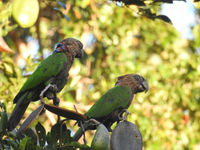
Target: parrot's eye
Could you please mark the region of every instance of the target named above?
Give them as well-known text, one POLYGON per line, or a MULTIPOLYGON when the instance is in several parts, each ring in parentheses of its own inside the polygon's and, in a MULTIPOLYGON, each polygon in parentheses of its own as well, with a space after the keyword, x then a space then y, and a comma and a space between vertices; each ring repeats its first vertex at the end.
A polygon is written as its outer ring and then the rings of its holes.
POLYGON ((54 51, 57 52, 61 52, 65 51, 65 47, 64 44, 60 43, 56 45, 56 47, 54 51))
POLYGON ((133 76, 137 81, 142 82, 144 81, 144 78, 138 75, 135 75, 133 76))
POLYGON ((118 85, 120 85, 120 80, 118 80, 115 84, 115 86, 118 85))

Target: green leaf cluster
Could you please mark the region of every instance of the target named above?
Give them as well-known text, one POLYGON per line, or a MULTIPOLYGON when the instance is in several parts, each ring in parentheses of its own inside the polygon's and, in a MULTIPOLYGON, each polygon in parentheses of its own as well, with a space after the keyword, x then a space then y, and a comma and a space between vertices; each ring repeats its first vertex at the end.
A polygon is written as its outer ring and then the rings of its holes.
POLYGON ((90 150, 90 149, 87 145, 83 145, 77 142, 73 141, 72 137, 70 135, 71 131, 67 128, 65 124, 58 123, 53 126, 52 125, 51 131, 46 133, 46 131, 44 127, 38 122, 36 126, 35 127, 35 132, 33 129, 29 128, 21 135, 17 136, 15 131, 11 132, 7 132, 6 130, 7 116, 5 105, 1 103, 0 105, 2 109, 3 109, 1 113, 0 128, 0 149, 6 149, 33 150, 42 150, 42 149, 46 150, 50 149, 65 150, 77 150, 75 149, 79 148, 82 150, 90 150))

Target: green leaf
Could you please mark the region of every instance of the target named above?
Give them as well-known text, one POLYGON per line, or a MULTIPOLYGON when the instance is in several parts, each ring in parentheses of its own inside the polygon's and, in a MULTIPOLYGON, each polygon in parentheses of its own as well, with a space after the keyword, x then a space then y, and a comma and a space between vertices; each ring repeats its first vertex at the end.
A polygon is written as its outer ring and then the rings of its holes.
POLYGON ((46 132, 44 127, 38 122, 38 123, 35 128, 39 139, 39 143, 42 148, 45 144, 46 140, 46 132))
POLYGON ((63 134, 64 136, 63 131, 64 133, 67 129, 65 124, 56 123, 53 127, 52 125, 51 132, 51 137, 55 143, 56 142, 58 141, 58 139, 62 138, 63 134))
POLYGON ((25 150, 27 142, 32 140, 31 139, 30 137, 26 137, 22 139, 19 146, 19 150, 25 150))
POLYGON ((22 139, 19 146, 18 150, 39 150, 42 148, 40 148, 34 143, 33 142, 31 137, 26 137, 22 139))
POLYGON ((154 18, 160 19, 168 23, 172 24, 172 22, 169 17, 168 17, 164 15, 159 15, 154 18))
POLYGON ((3 112, 4 110, 6 113, 6 108, 5 104, 0 102, 0 106, 3 112))
POLYGON ((69 142, 71 143, 66 143, 58 148, 58 149, 65 150, 77 150, 75 149, 80 148, 80 150, 92 150, 90 147, 84 144, 81 144, 77 142, 69 142))
POLYGON ((71 132, 68 128, 67 130, 63 132, 62 141, 62 143, 68 143, 72 141, 73 141, 73 140, 71 136, 71 132))
POLYGON ((13 149, 18 149, 19 147, 19 143, 16 141, 12 139, 6 138, 4 140, 0 141, 0 148, 0 149, 6 149, 7 148, 8 150, 11 146, 13 149), (5 147, 3 148, 1 146, 5 147), (1 144, 2 144, 3 145, 1 145, 1 144))
POLYGON ((123 3, 124 1, 125 5, 134 5, 141 6, 145 6, 145 3, 141 0, 131 0, 133 1, 129 0, 131 1, 124 0, 123 3))
POLYGON ((66 124, 62 123, 61 125, 60 123, 60 131, 61 137, 62 139, 64 135, 65 137, 65 132, 67 132, 67 129, 66 124))
POLYGON ((52 125, 51 132, 51 138, 52 138, 54 143, 58 143, 57 142, 60 137, 60 131, 61 133, 60 128, 60 124, 56 123, 53 127, 52 125))
POLYGON ((35 23, 37 20, 39 13, 39 5, 38 0, 14 0, 12 7, 12 14, 14 18, 22 28, 25 28, 30 27, 35 24, 35 23))
POLYGON ((37 137, 34 131, 30 128, 28 128, 25 132, 24 134, 29 137, 30 137, 33 144, 37 144, 37 137))
POLYGON ((45 147, 48 149, 52 149, 56 147, 54 146, 56 146, 54 141, 52 137, 50 132, 48 132, 46 137, 47 139, 47 144, 49 144, 45 147))
POLYGON ((0 107, 2 108, 2 112, 0 114, 0 118, 1 116, 0 121, 0 137, 3 136, 3 135, 6 131, 6 127, 8 119, 5 105, 2 103, 0 103, 0 107))

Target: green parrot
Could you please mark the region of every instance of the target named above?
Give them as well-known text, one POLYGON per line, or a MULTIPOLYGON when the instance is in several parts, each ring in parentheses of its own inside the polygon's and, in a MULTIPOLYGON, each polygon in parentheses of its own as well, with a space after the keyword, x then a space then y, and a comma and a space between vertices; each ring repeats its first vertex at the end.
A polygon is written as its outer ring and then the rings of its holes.
POLYGON ((81 42, 80 41, 73 38, 67 38, 62 41, 58 44, 57 45, 53 53, 48 57, 40 63, 40 64, 30 77, 29 77, 20 90, 14 99, 14 103, 16 103, 16 105, 9 119, 7 127, 8 131, 11 131, 17 126, 29 104, 32 101, 36 101, 40 99, 43 100, 43 97, 47 97, 49 99, 53 99, 53 101, 54 105, 58 105, 59 101, 59 100, 56 95, 56 93, 60 92, 66 84, 68 76, 68 73, 74 60, 74 58, 81 58, 83 55, 83 46, 81 42))
MULTIPOLYGON (((129 74, 122 76, 118 77, 118 81, 116 82, 115 87, 112 88, 105 93, 85 114, 85 115, 89 121, 89 119, 94 119, 104 124, 106 128, 110 131, 111 131, 111 127, 113 123, 117 121, 118 122, 123 119, 122 116, 123 113, 126 112, 131 103, 134 96, 134 94, 145 91, 147 92, 148 90, 148 84, 146 80, 141 76, 137 74, 129 74)), ((87 125, 86 121, 82 126, 84 129, 80 128, 75 134, 73 137, 76 141, 81 137, 84 132, 83 130, 93 129, 97 128, 95 126, 87 125)))

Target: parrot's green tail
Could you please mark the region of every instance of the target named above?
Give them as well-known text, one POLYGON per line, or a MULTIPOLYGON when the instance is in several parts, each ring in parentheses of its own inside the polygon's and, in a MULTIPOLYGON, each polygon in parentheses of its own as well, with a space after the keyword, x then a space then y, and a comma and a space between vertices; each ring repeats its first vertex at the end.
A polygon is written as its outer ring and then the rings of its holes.
POLYGON ((11 115, 11 116, 8 121, 7 127, 8 131, 12 131, 18 124, 23 116, 23 115, 25 112, 30 102, 30 101, 26 99, 28 93, 23 94, 20 98, 19 98, 15 107, 11 115))

